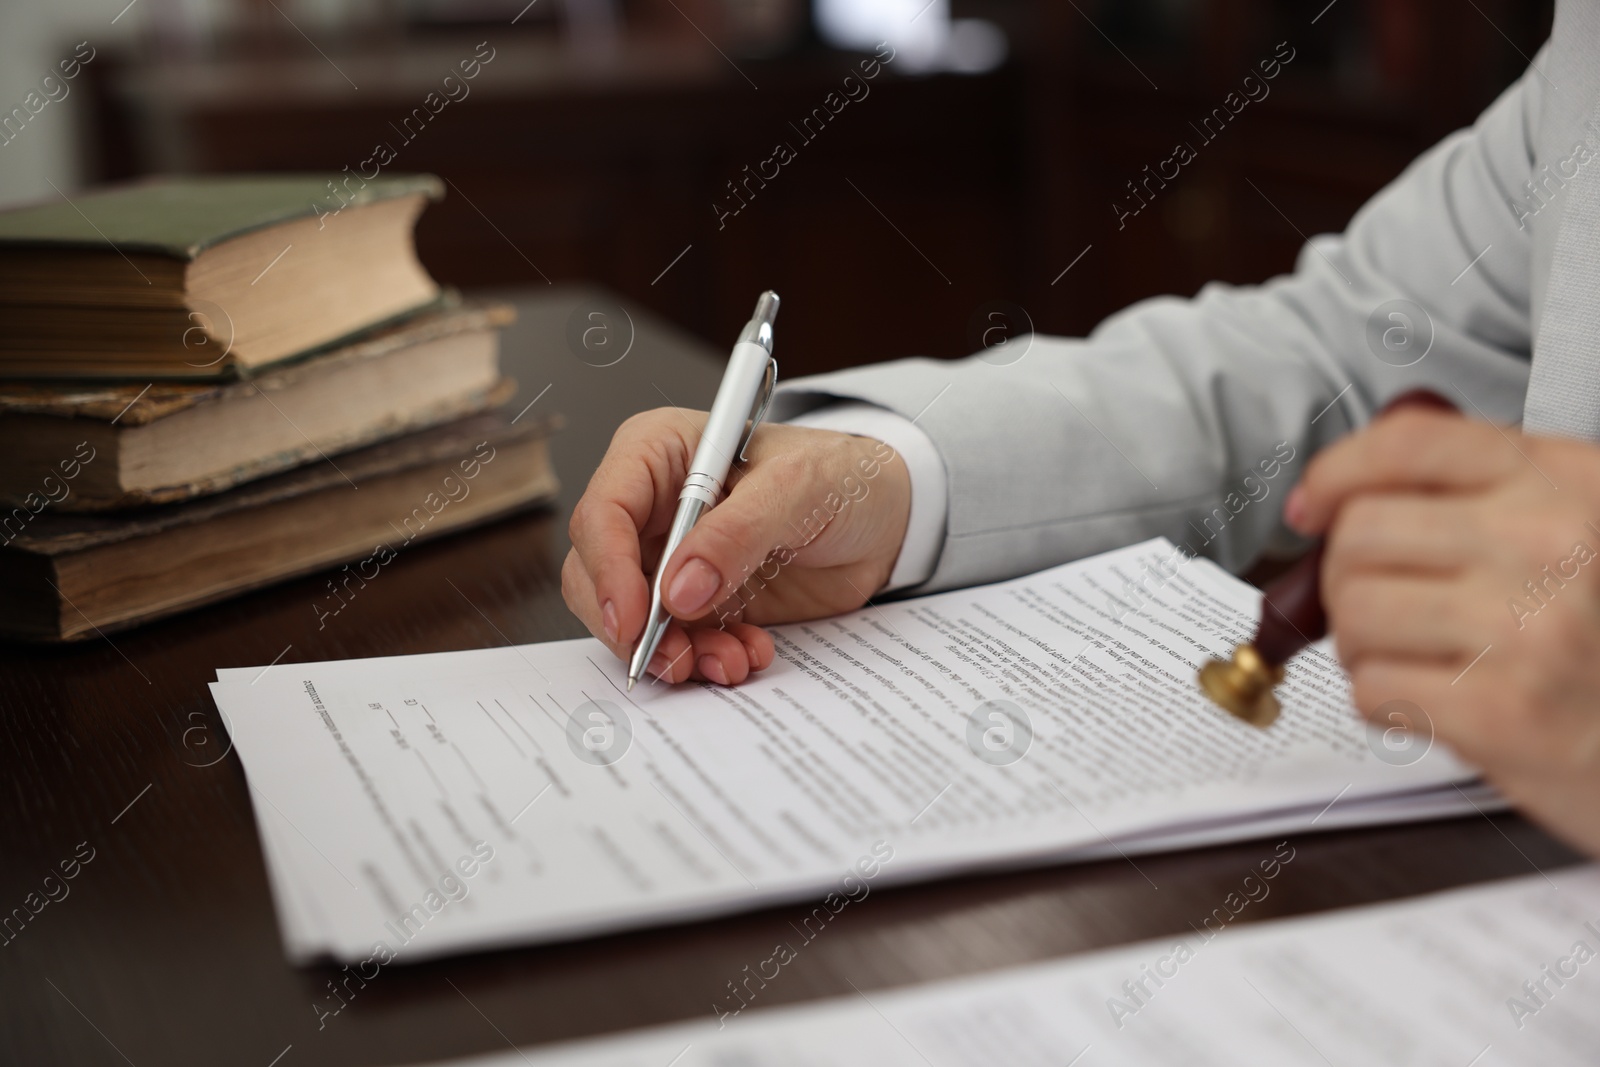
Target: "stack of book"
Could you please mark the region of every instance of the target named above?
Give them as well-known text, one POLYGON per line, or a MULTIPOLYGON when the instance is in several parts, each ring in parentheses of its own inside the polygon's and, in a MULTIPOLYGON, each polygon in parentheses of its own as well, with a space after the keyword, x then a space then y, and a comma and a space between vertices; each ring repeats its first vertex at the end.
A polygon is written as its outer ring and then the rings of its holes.
POLYGON ((0 600, 0 636, 65 641, 114 630, 304 572, 397 553, 401 547, 551 499, 556 488, 546 449, 549 421, 507 418, 500 408, 516 387, 498 371, 498 329, 513 319, 510 307, 467 303, 436 285, 417 258, 413 237, 416 217, 443 189, 431 175, 331 182, 321 177, 231 177, 157 180, 0 213, 0 600))

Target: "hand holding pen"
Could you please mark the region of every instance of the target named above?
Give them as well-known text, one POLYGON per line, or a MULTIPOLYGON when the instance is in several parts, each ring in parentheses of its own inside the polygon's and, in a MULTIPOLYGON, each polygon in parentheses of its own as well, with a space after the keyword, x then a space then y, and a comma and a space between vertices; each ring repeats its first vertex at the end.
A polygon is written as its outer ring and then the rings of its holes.
POLYGON ((630 659, 627 684, 630 691, 644 673, 660 645, 669 617, 664 605, 663 586, 666 566, 705 511, 720 502, 736 454, 741 457, 770 402, 776 381, 776 361, 772 357, 773 325, 779 306, 779 297, 769 290, 761 295, 754 313, 736 343, 688 470, 652 589, 650 605, 643 632, 630 659))
MULTIPOLYGON (((683 506, 690 474, 717 475, 717 468, 695 470, 698 452, 708 451, 707 462, 719 460, 704 430, 716 414, 670 407, 645 412, 623 423, 572 516, 572 549, 563 566, 563 593, 570 608, 620 660, 632 662, 651 615, 657 589, 665 615, 654 654, 644 660, 638 678, 735 684, 774 661, 774 644, 762 625, 825 617, 857 608, 886 583, 903 539, 910 508, 910 480, 899 457, 881 442, 824 430, 752 421, 757 394, 729 399, 738 435, 716 444, 729 461, 716 502, 680 531, 674 552, 666 548, 683 506)), ((741 344, 758 350, 746 359, 759 365, 758 393, 773 350, 762 347, 760 326, 764 317, 770 346, 772 320, 759 305, 741 344)), ((724 387, 740 372, 740 391, 748 380, 732 358, 724 387)))

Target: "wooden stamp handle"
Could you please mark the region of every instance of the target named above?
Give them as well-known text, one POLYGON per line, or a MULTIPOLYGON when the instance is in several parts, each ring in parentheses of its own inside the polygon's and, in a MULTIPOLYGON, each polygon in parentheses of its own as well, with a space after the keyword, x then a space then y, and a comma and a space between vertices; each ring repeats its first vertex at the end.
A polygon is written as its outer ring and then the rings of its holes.
MULTIPOLYGON (((1320 542, 1291 568, 1265 588, 1261 620, 1252 642, 1263 661, 1270 667, 1280 667, 1302 649, 1327 634, 1327 621, 1320 592, 1320 574, 1325 546, 1320 542)), ((1459 410, 1451 401, 1430 389, 1414 389, 1395 397, 1380 412, 1379 418, 1404 408, 1424 407, 1455 412, 1459 410)))

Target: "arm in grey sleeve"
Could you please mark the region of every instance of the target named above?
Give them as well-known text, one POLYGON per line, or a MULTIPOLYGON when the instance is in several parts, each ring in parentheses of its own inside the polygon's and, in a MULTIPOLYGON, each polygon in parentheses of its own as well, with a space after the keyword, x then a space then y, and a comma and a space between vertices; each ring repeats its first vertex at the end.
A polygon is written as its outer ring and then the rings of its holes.
POLYGON ((998 580, 1160 534, 1241 570, 1281 531, 1281 499, 1312 452, 1367 420, 1388 398, 1413 387, 1434 387, 1472 413, 1512 422, 1519 420, 1528 374, 1532 240, 1512 204, 1534 171, 1532 139, 1542 92, 1536 75, 1523 75, 1476 122, 1432 148, 1359 211, 1344 235, 1315 237, 1302 249, 1294 273, 1253 288, 1209 284, 1194 299, 1156 298, 1130 307, 1081 340, 1035 336, 1024 355, 1001 367, 976 356, 960 361, 900 360, 788 382, 773 412, 780 419, 837 399, 858 400, 897 412, 925 431, 942 458, 949 493, 945 535, 932 576, 917 593, 998 580))

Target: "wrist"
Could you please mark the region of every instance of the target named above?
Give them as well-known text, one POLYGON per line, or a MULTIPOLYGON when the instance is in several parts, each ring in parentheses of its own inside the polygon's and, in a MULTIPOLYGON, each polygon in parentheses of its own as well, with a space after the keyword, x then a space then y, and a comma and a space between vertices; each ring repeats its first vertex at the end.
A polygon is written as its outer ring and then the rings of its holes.
POLYGON ((910 473, 902 457, 884 442, 862 437, 863 443, 868 447, 879 470, 877 479, 883 502, 878 519, 882 526, 881 553, 877 554, 882 563, 881 572, 874 573, 874 584, 869 593, 874 596, 893 586, 912 517, 913 486, 910 473))
POLYGON ((866 403, 847 401, 818 408, 790 420, 790 425, 827 429, 882 444, 872 455, 883 469, 894 468, 896 500, 907 505, 904 523, 886 513, 878 519, 887 549, 889 573, 874 589, 875 593, 894 592, 923 584, 933 575, 944 544, 948 490, 947 474, 942 457, 928 435, 911 420, 892 411, 866 403))

